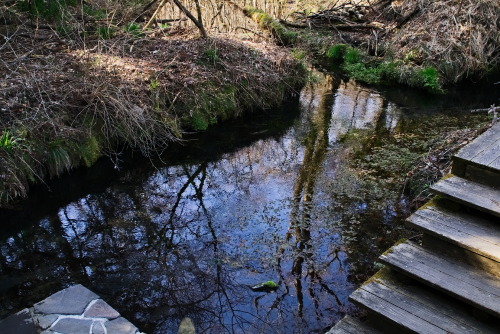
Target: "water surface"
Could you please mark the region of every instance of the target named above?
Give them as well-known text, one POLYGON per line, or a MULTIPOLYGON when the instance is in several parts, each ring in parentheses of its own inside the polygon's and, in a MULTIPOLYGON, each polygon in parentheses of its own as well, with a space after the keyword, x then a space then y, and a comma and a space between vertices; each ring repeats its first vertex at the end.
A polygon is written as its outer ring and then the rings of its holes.
POLYGON ((82 169, 53 182, 32 192, 31 198, 13 209, 0 212, 4 228, 0 235, 0 317, 28 306, 71 284, 80 283, 99 294, 143 331, 149 333, 176 333, 180 322, 186 316, 192 318, 199 333, 322 333, 346 314, 358 312, 347 300, 348 295, 375 270, 373 263, 377 256, 402 235, 408 235, 402 221, 409 211, 400 189, 386 189, 377 199, 350 163, 352 156, 362 154, 375 142, 418 128, 421 120, 455 116, 468 123, 470 109, 489 105, 498 98, 498 92, 487 97, 478 93, 466 97, 460 92, 437 98, 407 90, 382 92, 318 73, 319 81, 306 87, 280 109, 259 114, 216 127, 203 134, 191 136, 189 142, 170 148, 159 160, 136 157, 115 157, 112 164, 106 159, 90 169, 82 169), (268 293, 251 291, 250 286, 269 280, 278 282, 279 290, 268 293))

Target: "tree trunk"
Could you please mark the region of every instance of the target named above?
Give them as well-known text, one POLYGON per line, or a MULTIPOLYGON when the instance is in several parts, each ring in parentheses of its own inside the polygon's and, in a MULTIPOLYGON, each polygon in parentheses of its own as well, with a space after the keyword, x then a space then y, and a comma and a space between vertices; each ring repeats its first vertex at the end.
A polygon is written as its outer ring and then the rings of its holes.
POLYGON ((198 19, 194 17, 190 11, 179 1, 181 0, 172 0, 175 5, 194 23, 199 30, 203 38, 207 38, 208 36, 203 25, 203 23, 201 15, 201 8, 199 2, 199 0, 194 0, 196 6, 198 19))

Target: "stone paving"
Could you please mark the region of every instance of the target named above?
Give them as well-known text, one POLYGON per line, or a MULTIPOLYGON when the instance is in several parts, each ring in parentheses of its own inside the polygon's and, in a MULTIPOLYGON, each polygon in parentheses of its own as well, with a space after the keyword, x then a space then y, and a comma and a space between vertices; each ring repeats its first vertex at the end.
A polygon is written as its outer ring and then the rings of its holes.
POLYGON ((0 333, 5 334, 86 334, 140 334, 138 330, 134 325, 124 318, 120 316, 120 314, 97 295, 83 286, 78 284, 62 290, 35 304, 33 307, 25 309, 0 321, 0 333))

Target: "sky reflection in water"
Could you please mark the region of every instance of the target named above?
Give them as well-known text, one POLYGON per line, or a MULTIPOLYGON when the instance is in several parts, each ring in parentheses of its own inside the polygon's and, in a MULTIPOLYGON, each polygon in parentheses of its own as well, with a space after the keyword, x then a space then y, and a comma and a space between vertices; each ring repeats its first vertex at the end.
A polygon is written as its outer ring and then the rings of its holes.
POLYGON ((355 311, 346 299, 358 283, 371 272, 374 258, 396 239, 404 215, 389 204, 385 210, 377 210, 360 221, 359 214, 371 209, 368 199, 347 202, 333 195, 354 189, 345 160, 354 149, 341 139, 355 128, 365 137, 389 135, 398 129, 402 113, 395 103, 386 100, 376 91, 320 75, 320 81, 303 89, 300 98, 300 115, 281 136, 266 136, 265 131, 273 132, 273 124, 264 129, 261 138, 244 147, 222 155, 216 161, 191 159, 153 169, 127 169, 103 191, 90 193, 55 210, 43 212, 44 218, 33 222, 31 226, 3 234, 0 246, 0 307, 3 316, 35 302, 71 283, 81 283, 99 294, 144 331, 150 333, 175 333, 182 318, 188 316, 193 319, 199 333, 321 333, 347 313, 355 311), (254 292, 248 287, 272 279, 280 285, 274 293, 254 292))

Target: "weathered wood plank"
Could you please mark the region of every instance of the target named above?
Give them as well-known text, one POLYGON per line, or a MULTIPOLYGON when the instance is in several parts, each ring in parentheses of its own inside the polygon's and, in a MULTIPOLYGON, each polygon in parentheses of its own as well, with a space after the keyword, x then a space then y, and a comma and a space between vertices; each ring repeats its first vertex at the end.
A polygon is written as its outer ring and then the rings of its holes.
POLYGON ((500 190, 492 187, 467 180, 456 176, 452 176, 441 180, 432 186, 431 189, 434 193, 450 198, 457 202, 470 206, 479 210, 487 212, 500 218, 500 190))
POLYGON ((387 252, 380 257, 381 262, 390 266, 396 270, 404 273, 428 285, 438 289, 467 302, 496 316, 500 316, 500 281, 494 277, 490 276, 479 270, 467 265, 442 257, 438 254, 434 254, 411 242, 407 242, 393 247, 387 252))
POLYGON ((461 149, 455 156, 456 158, 461 159, 467 161, 473 161, 476 157, 499 141, 500 141, 500 123, 497 123, 484 133, 478 137, 473 141, 461 149))
POLYGON ((358 319, 348 316, 346 316, 336 324, 333 328, 329 330, 326 334, 381 334, 381 332, 370 326, 364 322, 362 322, 358 319))
POLYGON ((424 209, 418 210, 411 216, 407 220, 410 225, 434 236, 474 252, 495 261, 500 262, 500 231, 494 223, 487 220, 478 218, 472 215, 450 211, 432 206, 428 206, 424 209))
POLYGON ((476 156, 474 157, 473 161, 478 164, 490 167, 490 169, 492 164, 500 155, 500 139, 497 139, 497 141, 493 143, 483 150, 476 156))
POLYGON ((384 318, 402 327, 407 328, 415 332, 434 334, 447 334, 446 331, 430 323, 406 310, 401 308, 389 301, 387 296, 377 292, 373 285, 377 283, 372 282, 363 286, 351 294, 350 299, 353 302, 359 305, 367 308, 384 318))
POLYGON ((450 298, 417 282, 402 282, 393 275, 388 268, 383 268, 366 286, 371 286, 371 292, 382 298, 386 296, 385 300, 407 311, 433 325, 450 333, 498 333, 497 329, 493 326, 478 320, 471 314, 470 309, 467 305, 460 303, 450 303, 450 298))

